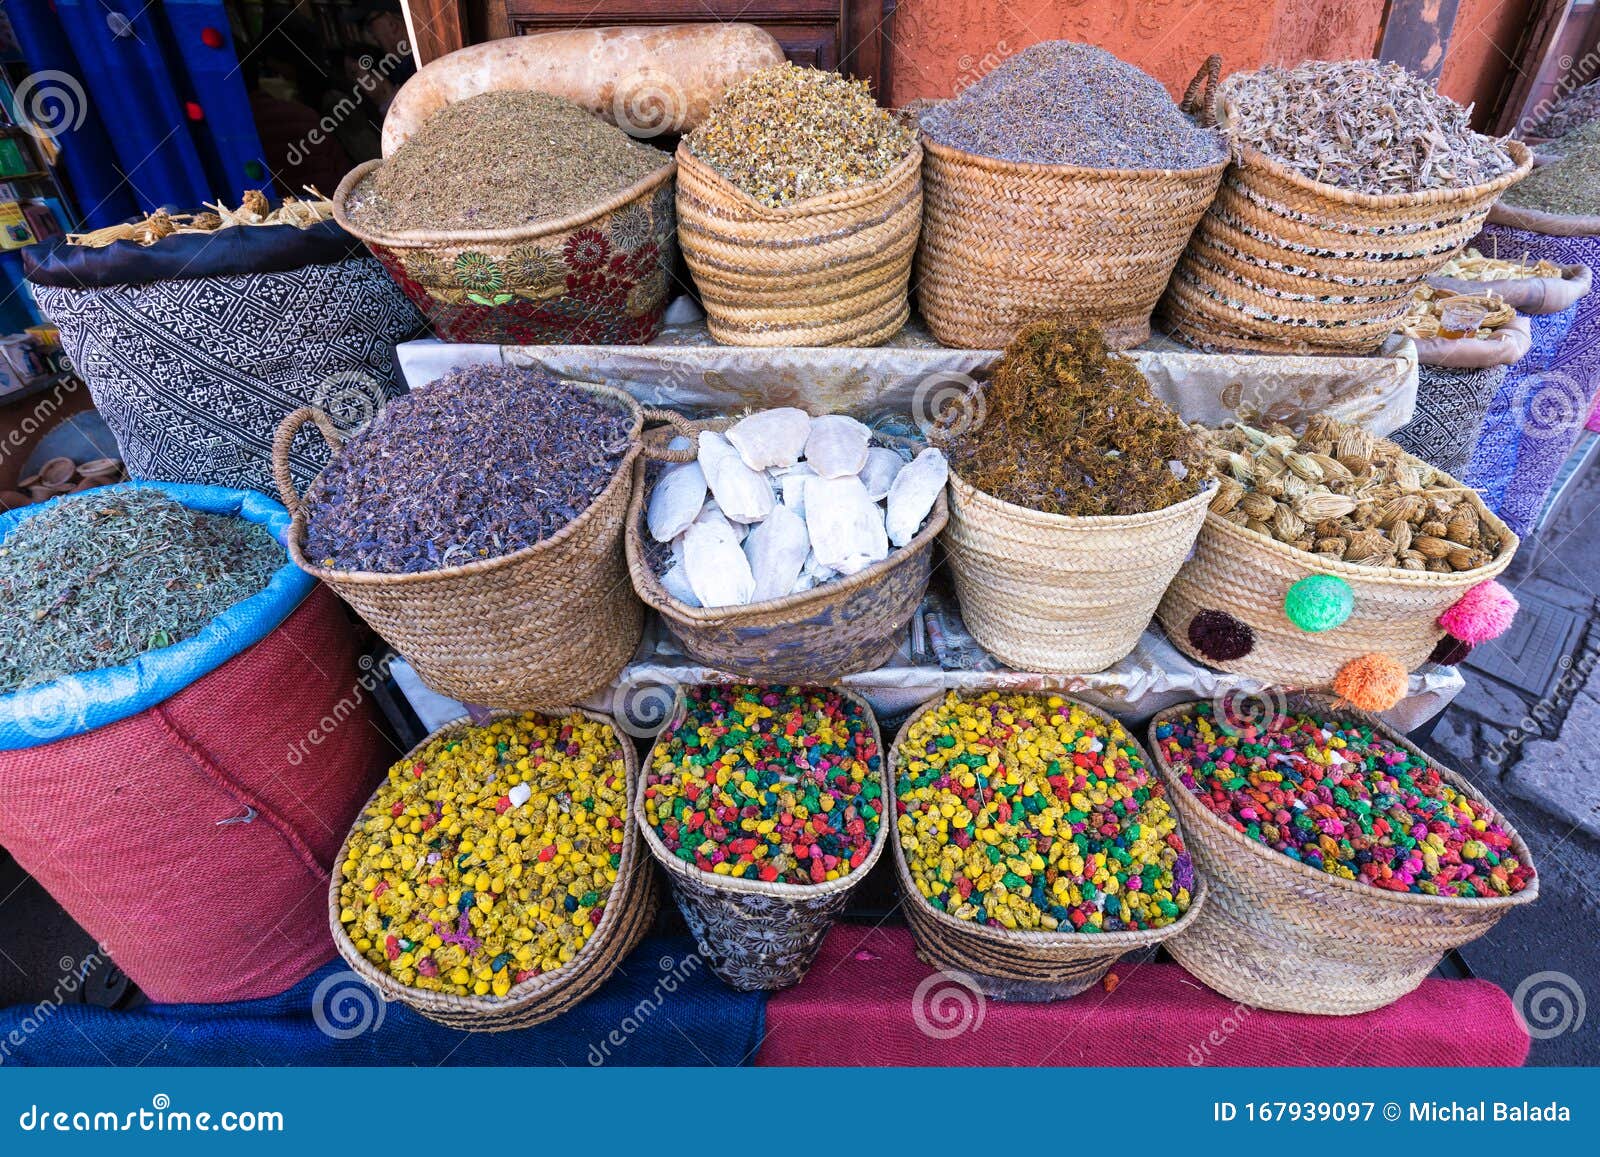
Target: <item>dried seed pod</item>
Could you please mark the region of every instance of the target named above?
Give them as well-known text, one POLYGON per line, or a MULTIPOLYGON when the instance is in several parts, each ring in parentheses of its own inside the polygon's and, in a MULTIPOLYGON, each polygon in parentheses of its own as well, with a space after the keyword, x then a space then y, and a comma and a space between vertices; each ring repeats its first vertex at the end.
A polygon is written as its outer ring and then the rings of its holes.
POLYGON ((1383 505, 1376 519, 1376 524, 1389 529, 1397 522, 1409 522, 1424 509, 1421 499, 1413 495, 1405 495, 1393 498, 1383 505))
POLYGON ((1476 548, 1454 547, 1449 551, 1447 558, 1452 568, 1456 571, 1472 570, 1485 565, 1491 560, 1487 552, 1476 548))
POLYGON ((1456 509, 1448 521, 1446 537, 1465 546, 1472 546, 1476 544, 1481 532, 1481 523, 1476 511, 1469 503, 1462 503, 1456 509))
POLYGON ((1446 559, 1453 545, 1438 536, 1422 535, 1415 538, 1412 545, 1414 549, 1431 561, 1446 559))
POLYGON ((1426 568, 1429 572, 1438 573, 1454 573, 1454 572, 1447 559, 1429 559, 1426 568))
POLYGON ((1247 515, 1242 511, 1236 509, 1224 513, 1223 517, 1236 525, 1245 526, 1249 520, 1247 515))
POLYGON ((1331 484, 1347 483, 1353 480, 1353 473, 1335 458, 1321 453, 1313 453, 1307 455, 1322 471, 1324 479, 1331 484))
POLYGON ((1306 536, 1307 526, 1287 505, 1279 505, 1275 510, 1272 521, 1275 537, 1284 542, 1292 542, 1306 536))
POLYGON ((1345 560, 1342 552, 1322 551, 1317 551, 1317 557, 1321 558, 1330 563, 1343 563, 1345 560))
POLYGON ((1268 537, 1272 537, 1271 525, 1266 522, 1256 519, 1251 518, 1246 521, 1247 528, 1268 537))
POLYGON ((1426 571, 1426 560, 1414 552, 1406 552, 1399 557, 1399 566, 1410 571, 1426 571))
POLYGON ((1258 482, 1256 490, 1259 493, 1275 499, 1284 496, 1285 492, 1284 484, 1278 478, 1268 478, 1258 482))
POLYGON ((1322 481, 1324 477, 1323 468, 1313 457, 1298 453, 1293 453, 1286 458, 1286 464, 1292 472, 1309 481, 1322 481))
MULTIPOLYGON (((1431 520, 1422 523, 1418 528, 1418 532, 1422 537, 1442 539, 1447 535, 1448 525, 1444 522, 1437 520, 1431 520)), ((1437 555, 1433 557, 1441 557, 1437 555)))
POLYGON ((1414 537, 1412 529, 1408 523, 1400 522, 1388 531, 1388 536, 1398 554, 1402 554, 1410 549, 1414 537))
POLYGON ((1364 528, 1349 536, 1345 554, 1347 560, 1354 561, 1392 552, 1392 545, 1382 532, 1374 528, 1364 528))
POLYGON ((1246 494, 1244 487, 1234 478, 1225 476, 1219 480, 1218 489, 1210 504, 1210 509, 1219 514, 1224 514, 1235 509, 1246 494))
POLYGON ((1326 554, 1342 559, 1348 546, 1348 542, 1344 537, 1331 536, 1315 539, 1315 553, 1326 554))
POLYGON ((1349 514, 1357 508, 1357 502, 1348 496, 1326 492, 1315 492, 1299 498, 1294 503, 1295 512, 1308 521, 1315 522, 1339 518, 1349 514))
POLYGON ((1245 494, 1237 505, 1251 518, 1262 521, 1271 520, 1279 506, 1273 499, 1259 492, 1245 494))
MULTIPOLYGON (((1366 461, 1372 460, 1377 444, 1377 439, 1369 431, 1353 425, 1345 425, 1339 428, 1335 439, 1337 450, 1336 456, 1342 459, 1349 458, 1366 461)), ((1336 420, 1330 419, 1337 425, 1336 420)))

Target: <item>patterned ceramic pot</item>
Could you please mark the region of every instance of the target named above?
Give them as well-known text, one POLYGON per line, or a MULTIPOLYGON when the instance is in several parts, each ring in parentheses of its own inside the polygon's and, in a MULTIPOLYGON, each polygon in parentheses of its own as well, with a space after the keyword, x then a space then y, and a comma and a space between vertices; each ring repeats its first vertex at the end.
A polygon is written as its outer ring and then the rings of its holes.
POLYGON ((585 213, 522 228, 442 232, 418 230, 384 234, 363 229, 349 217, 372 193, 368 179, 382 162, 371 161, 349 172, 333 199, 336 219, 350 232, 361 239, 446 341, 503 344, 644 344, 656 334, 670 294, 672 268, 676 259, 675 162, 668 161, 660 170, 585 213))

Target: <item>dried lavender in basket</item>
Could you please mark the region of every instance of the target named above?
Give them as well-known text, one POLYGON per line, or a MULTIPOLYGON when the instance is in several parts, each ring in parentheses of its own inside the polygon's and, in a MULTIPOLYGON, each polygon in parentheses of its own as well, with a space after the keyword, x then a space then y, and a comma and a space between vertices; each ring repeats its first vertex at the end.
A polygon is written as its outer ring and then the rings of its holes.
POLYGON ((524 369, 477 365, 454 371, 427 387, 392 402, 367 429, 352 437, 307 493, 306 559, 331 569, 402 573, 429 571, 508 554, 547 539, 583 513, 614 478, 629 445, 633 419, 621 405, 524 369))
POLYGON ((0 674, 0 694, 66 675, 121 665, 149 651, 173 645, 194 636, 222 612, 263 590, 286 560, 283 549, 264 527, 244 520, 189 509, 156 490, 124 490, 68 496, 19 524, 0 546, 0 674))
POLYGON ((1219 134, 1199 127, 1179 110, 1161 84, 1145 72, 1099 48, 1068 41, 1044 41, 1017 54, 955 98, 924 113, 921 128, 937 143, 1000 160, 1113 169, 1194 169, 1216 165, 1226 158, 1226 146, 1219 134))

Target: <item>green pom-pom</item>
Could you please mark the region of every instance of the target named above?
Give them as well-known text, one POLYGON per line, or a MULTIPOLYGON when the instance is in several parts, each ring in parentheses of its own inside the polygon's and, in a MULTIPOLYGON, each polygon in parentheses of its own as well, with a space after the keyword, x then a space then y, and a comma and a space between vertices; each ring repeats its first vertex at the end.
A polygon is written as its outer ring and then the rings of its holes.
POLYGON ((1299 580, 1291 586, 1285 598, 1284 607, 1286 615, 1295 626, 1310 633, 1318 633, 1333 629, 1345 623, 1352 613, 1354 602, 1353 592, 1345 579, 1329 575, 1313 575, 1299 580))

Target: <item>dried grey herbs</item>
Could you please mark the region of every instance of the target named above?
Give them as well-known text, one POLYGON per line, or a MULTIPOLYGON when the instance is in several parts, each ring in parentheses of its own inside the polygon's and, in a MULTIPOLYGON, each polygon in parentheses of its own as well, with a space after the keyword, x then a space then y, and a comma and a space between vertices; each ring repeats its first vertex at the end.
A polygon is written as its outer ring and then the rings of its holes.
POLYGON ((663 168, 670 159, 655 147, 641 143, 577 104, 543 92, 493 91, 445 106, 356 189, 348 211, 359 226, 379 232, 417 230, 479 230, 518 227, 589 210, 663 168))
POLYGON ((287 560, 283 549, 264 527, 246 520, 189 509, 155 489, 121 489, 70 496, 26 519, 0 545, 0 656, 0 695, 66 675, 122 665, 145 653, 190 639, 228 608, 261 592, 287 560))
POLYGON ((453 371, 427 387, 391 402, 366 429, 352 437, 307 492, 306 559, 329 569, 401 573, 424 572, 502 556, 545 540, 580 516, 613 480, 630 445, 634 418, 622 405, 529 371, 499 366, 473 366, 453 371))
POLYGON ((1600 142, 1572 150, 1560 160, 1540 167, 1506 193, 1503 199, 1508 205, 1566 216, 1583 216, 1600 215, 1600 142))
POLYGON ((1600 80, 1590 82, 1560 97, 1543 117, 1531 126, 1527 135, 1531 137, 1563 137, 1583 125, 1600 118, 1600 80))
POLYGON ((876 103, 865 82, 787 62, 756 73, 729 89, 687 139, 690 151, 725 179, 758 201, 773 207, 866 184, 883 177, 906 157, 915 143, 912 132, 876 103))
POLYGON ((1218 133, 1199 127, 1179 110, 1161 84, 1145 72, 1099 48, 1068 41, 1046 41, 1018 53, 955 98, 929 109, 921 118, 922 129, 937 143, 975 154, 1013 162, 1057 164, 1109 169, 1190 169, 1214 166, 1227 158, 1226 145, 1218 133))
POLYGON ((1235 73, 1218 86, 1218 112, 1233 145, 1253 148, 1299 175, 1354 192, 1377 195, 1475 187, 1513 170, 1517 166, 1501 142, 1471 129, 1470 111, 1438 93, 1433 85, 1397 64, 1355 59, 1351 61, 1311 61, 1291 70, 1270 66, 1259 71, 1235 73))

